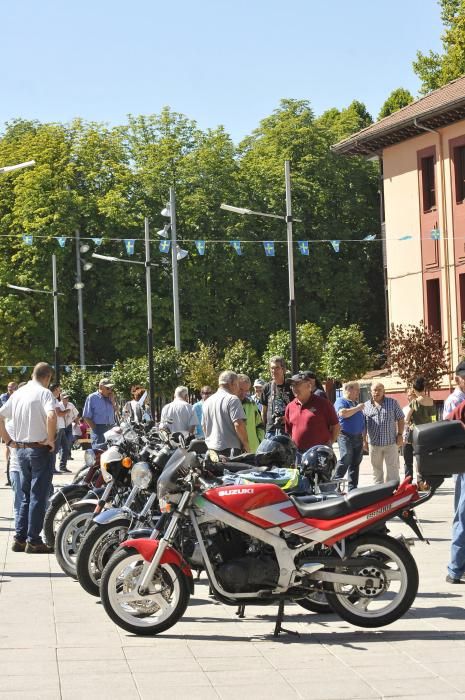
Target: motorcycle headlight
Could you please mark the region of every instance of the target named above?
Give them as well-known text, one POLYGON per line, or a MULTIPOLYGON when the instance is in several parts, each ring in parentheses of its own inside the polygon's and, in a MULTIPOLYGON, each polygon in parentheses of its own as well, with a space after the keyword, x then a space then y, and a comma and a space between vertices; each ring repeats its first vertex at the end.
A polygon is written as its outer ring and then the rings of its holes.
POLYGON ((137 487, 141 489, 146 489, 150 485, 152 478, 151 470, 148 464, 144 462, 137 462, 132 468, 131 475, 131 479, 132 485, 137 487))
POLYGON ((85 466, 90 467, 94 466, 96 460, 95 459, 95 455, 93 450, 88 448, 85 452, 84 457, 85 466))

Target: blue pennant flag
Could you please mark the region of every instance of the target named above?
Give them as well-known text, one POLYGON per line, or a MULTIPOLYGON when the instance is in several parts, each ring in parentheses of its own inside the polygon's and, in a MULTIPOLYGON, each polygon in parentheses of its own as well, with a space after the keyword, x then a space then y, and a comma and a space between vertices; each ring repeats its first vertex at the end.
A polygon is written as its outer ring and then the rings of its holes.
POLYGON ((124 239, 125 248, 128 255, 133 255, 134 253, 134 249, 135 239, 124 239))
POLYGON ((331 240, 331 244, 333 248, 336 253, 339 253, 340 247, 340 240, 331 240))
POLYGON ((298 247, 301 254, 307 256, 309 255, 309 248, 308 241, 298 241, 298 247))
POLYGON ((66 237, 62 236, 58 237, 56 239, 58 242, 60 246, 60 247, 64 248, 66 243, 66 237))
POLYGON ((238 255, 242 255, 241 242, 238 240, 232 240, 231 243, 231 245, 234 249, 237 254, 238 255))
POLYGON ((27 370, 27 366, 22 366, 21 371, 20 369, 21 374, 25 374, 27 370))
POLYGON ((370 234, 366 236, 365 236, 363 240, 366 241, 372 241, 376 239, 376 234, 370 234))
POLYGON ((66 364, 65 368, 64 368, 67 373, 70 373, 71 371, 71 367, 67 365, 66 364))
POLYGON ((439 240, 440 238, 440 232, 438 228, 436 227, 432 229, 431 234, 431 238, 434 240, 439 240))
POLYGON ((400 241, 406 240, 409 240, 413 238, 411 235, 406 235, 399 238, 400 241))
POLYGON ((204 255, 205 253, 205 241, 203 240, 196 240, 195 243, 197 250, 199 255, 204 255))
POLYGON ((275 254, 275 246, 273 241, 264 241, 263 244, 266 256, 274 256, 275 254))
POLYGON ((33 236, 29 234, 25 235, 23 235, 23 241, 25 245, 32 245, 33 243, 33 236))
POLYGON ((11 373, 13 372, 13 368, 10 366, 8 366, 7 369, 8 373, 12 374, 11 373))
POLYGON ((160 252, 165 253, 169 253, 170 251, 171 241, 169 240, 161 240, 159 244, 159 248, 160 252))
POLYGON ((103 238, 94 238, 92 239, 96 246, 100 246, 102 244, 103 238))

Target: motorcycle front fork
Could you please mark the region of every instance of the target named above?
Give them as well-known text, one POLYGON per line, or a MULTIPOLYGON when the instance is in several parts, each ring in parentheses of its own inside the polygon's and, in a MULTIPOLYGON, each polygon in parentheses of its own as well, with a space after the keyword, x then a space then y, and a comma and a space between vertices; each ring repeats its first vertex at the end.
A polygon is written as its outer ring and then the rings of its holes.
POLYGON ((177 509, 173 515, 163 537, 159 541, 159 545, 151 562, 146 562, 143 567, 138 582, 138 591, 141 596, 149 594, 149 586, 158 567, 166 549, 172 542, 176 533, 179 520, 184 516, 184 510, 188 503, 191 496, 190 491, 185 491, 182 496, 177 509))

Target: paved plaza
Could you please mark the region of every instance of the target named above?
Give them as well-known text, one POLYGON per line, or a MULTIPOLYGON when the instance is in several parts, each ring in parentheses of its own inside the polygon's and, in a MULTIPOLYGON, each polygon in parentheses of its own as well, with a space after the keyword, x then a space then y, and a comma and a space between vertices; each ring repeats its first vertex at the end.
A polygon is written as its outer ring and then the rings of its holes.
MULTIPOLYGON (((0 489, 0 546, 2 573, 0 587, 0 698, 30 698, 74 700, 93 697, 129 700, 159 698, 199 700, 250 698, 254 700, 305 698, 315 700, 382 698, 465 698, 465 587, 445 584, 452 508, 452 483, 449 479, 430 502, 417 511, 431 544, 417 543, 412 550, 420 571, 420 589, 414 606, 404 618, 388 627, 373 631, 355 628, 332 615, 318 616, 291 604, 287 609, 286 626, 299 632, 301 637, 272 638, 276 607, 250 607, 244 620, 236 619, 235 609, 211 601, 204 575, 196 585, 196 592, 184 619, 169 631, 156 638, 135 637, 112 624, 98 601, 62 573, 53 556, 12 553, 11 491, 6 487, 0 489)), ((364 458, 362 484, 370 483, 369 462, 364 458)), ((78 468, 83 455, 74 452, 73 470, 78 468)), ((395 524, 392 531, 410 534, 405 525, 395 524)))

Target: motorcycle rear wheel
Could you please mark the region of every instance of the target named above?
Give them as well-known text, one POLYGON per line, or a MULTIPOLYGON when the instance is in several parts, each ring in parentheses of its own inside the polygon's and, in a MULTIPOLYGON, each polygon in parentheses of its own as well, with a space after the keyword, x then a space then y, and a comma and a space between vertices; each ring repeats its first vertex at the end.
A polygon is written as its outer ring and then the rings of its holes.
POLYGON ((361 575, 382 583, 380 588, 371 587, 365 590, 357 586, 337 583, 328 583, 328 602, 337 614, 347 622, 361 627, 372 628, 388 625, 403 616, 410 608, 416 597, 419 582, 417 565, 409 551, 403 544, 388 536, 367 534, 357 538, 348 552, 348 556, 355 557, 367 556, 371 559, 379 559, 379 568, 371 566, 366 567, 336 568, 335 573, 347 573, 353 575, 361 575))
POLYGON ((54 501, 47 509, 44 519, 43 529, 45 540, 48 546, 53 547, 55 542, 56 533, 62 521, 71 511, 70 505, 86 497, 89 492, 87 487, 76 486, 76 489, 66 494, 61 493, 56 497, 54 501))
POLYGON ((93 516, 95 509, 95 505, 90 504, 84 504, 77 509, 71 511, 62 522, 56 534, 55 545, 55 553, 58 563, 64 572, 72 578, 77 579, 76 566, 76 557, 89 523, 93 516))
POLYGON ((76 560, 76 572, 79 583, 90 595, 99 596, 101 575, 109 559, 119 545, 126 537, 130 523, 127 518, 122 518, 111 523, 100 525, 94 522, 85 536, 79 549, 76 560))
POLYGON ((135 589, 144 561, 140 554, 133 548, 123 548, 112 556, 103 572, 100 587, 100 594, 105 611, 116 624, 130 633, 138 635, 156 635, 172 627, 183 615, 190 600, 190 592, 186 577, 176 565, 170 564, 160 565, 151 586, 158 589, 142 598, 135 589))
POLYGON ((319 591, 315 591, 304 598, 296 600, 296 601, 300 606, 309 611, 319 614, 332 614, 334 611, 330 604, 328 602, 325 593, 319 591))

